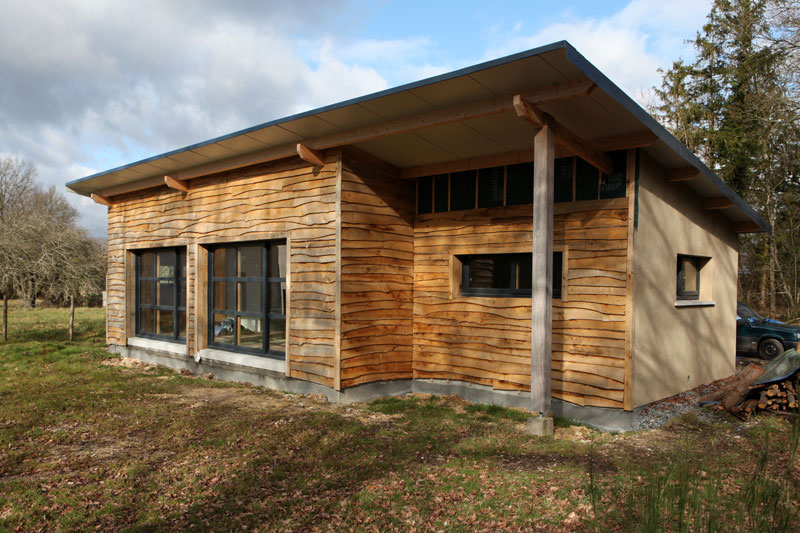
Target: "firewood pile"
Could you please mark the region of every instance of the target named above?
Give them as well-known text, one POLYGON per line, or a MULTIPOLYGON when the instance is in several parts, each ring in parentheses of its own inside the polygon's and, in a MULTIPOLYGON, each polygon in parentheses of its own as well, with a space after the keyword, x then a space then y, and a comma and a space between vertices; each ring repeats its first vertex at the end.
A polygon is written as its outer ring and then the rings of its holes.
POLYGON ((763 413, 773 413, 780 416, 789 416, 798 411, 800 384, 800 355, 794 350, 790 350, 765 365, 750 364, 723 387, 699 399, 700 405, 710 406, 714 409, 725 410, 741 419, 747 419, 752 416, 763 413))

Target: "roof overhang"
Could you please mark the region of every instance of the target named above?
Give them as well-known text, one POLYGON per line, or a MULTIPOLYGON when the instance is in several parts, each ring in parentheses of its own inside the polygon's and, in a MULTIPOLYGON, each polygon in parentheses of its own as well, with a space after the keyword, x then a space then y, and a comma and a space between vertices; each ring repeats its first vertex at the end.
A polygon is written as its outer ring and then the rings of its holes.
POLYGON ((667 169, 671 181, 679 181, 704 200, 708 209, 717 209, 740 231, 770 231, 770 225, 714 173, 568 43, 563 41, 373 94, 276 120, 79 179, 66 184, 74 192, 103 201, 120 194, 165 185, 165 175, 173 188, 185 187, 187 179, 297 155, 311 161, 323 150, 350 145, 397 167, 403 179, 461 166, 503 164, 517 160, 531 160, 534 129, 516 115, 512 98, 522 95, 569 130, 601 151, 638 147, 667 169))

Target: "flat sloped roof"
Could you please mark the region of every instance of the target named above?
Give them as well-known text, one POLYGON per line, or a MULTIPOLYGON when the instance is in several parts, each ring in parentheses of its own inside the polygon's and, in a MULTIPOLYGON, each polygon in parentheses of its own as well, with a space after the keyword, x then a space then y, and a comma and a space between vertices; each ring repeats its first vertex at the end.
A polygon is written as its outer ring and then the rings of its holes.
POLYGON ((322 139, 333 140, 354 131, 370 132, 348 143, 401 169, 407 169, 477 157, 532 149, 533 131, 530 125, 517 117, 512 108, 481 115, 473 115, 432 126, 389 130, 388 126, 440 111, 462 109, 473 104, 530 92, 557 85, 590 80, 597 88, 582 96, 543 103, 540 107, 582 138, 588 141, 650 133, 656 140, 642 149, 667 169, 696 168, 697 178, 681 183, 702 198, 727 198, 732 205, 720 211, 730 221, 740 223, 752 222, 765 232, 771 228, 762 217, 642 108, 564 40, 541 47, 401 86, 261 124, 69 182, 66 187, 81 195, 98 194, 123 187, 149 187, 164 175, 188 171, 199 166, 266 151, 290 152, 297 143, 313 143, 322 139))

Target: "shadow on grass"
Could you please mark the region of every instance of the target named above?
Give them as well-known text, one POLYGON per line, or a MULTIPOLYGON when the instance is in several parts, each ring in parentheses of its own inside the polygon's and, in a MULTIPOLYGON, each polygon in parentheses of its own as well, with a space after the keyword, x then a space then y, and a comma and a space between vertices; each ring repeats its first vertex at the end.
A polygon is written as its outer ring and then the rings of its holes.
MULTIPOLYGON (((35 327, 28 325, 23 329, 17 329, 9 328, 8 342, 0 341, 0 348, 13 343, 26 342, 67 342, 69 336, 68 325, 65 320, 63 327, 53 327, 52 320, 35 327)), ((87 319, 76 323, 74 330, 74 341, 69 341, 77 344, 89 342, 94 344, 103 342, 105 324, 103 319, 87 319)))
MULTIPOLYGON (((262 441, 246 443, 250 455, 246 467, 227 472, 224 479, 211 493, 195 498, 189 509, 173 515, 141 521, 130 531, 156 531, 173 528, 202 530, 209 529, 226 530, 257 526, 273 529, 308 530, 325 522, 335 528, 337 521, 351 525, 359 520, 363 511, 369 513, 376 526, 405 527, 393 519, 370 487, 406 478, 425 478, 432 464, 455 460, 469 466, 488 458, 493 466, 502 471, 550 468, 556 463, 573 463, 576 469, 583 469, 584 456, 552 451, 553 441, 542 441, 541 457, 529 452, 520 456, 520 440, 531 441, 528 436, 513 437, 506 427, 502 438, 487 447, 470 442, 476 438, 491 437, 492 428, 486 425, 484 409, 471 406, 467 412, 458 412, 437 400, 386 398, 369 404, 372 411, 399 416, 380 422, 363 422, 328 412, 308 412, 286 424, 263 428, 270 436, 262 441)), ((425 505, 424 490, 412 481, 408 481, 417 504, 425 505)), ((489 409, 497 420, 516 419, 515 411, 489 409)), ((195 415, 190 424, 209 424, 209 413, 195 415)), ((395 492, 400 489, 394 486, 392 498, 402 497, 395 492)))

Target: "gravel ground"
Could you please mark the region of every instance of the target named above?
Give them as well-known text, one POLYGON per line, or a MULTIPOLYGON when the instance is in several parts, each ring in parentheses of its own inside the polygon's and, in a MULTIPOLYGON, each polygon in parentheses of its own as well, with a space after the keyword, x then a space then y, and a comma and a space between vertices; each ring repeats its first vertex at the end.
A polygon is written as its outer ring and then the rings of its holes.
MULTIPOLYGON (((655 429, 666 425, 671 419, 690 412, 697 412, 699 419, 713 421, 721 417, 720 413, 699 406, 697 401, 700 397, 716 390, 731 380, 731 377, 700 386, 692 390, 652 403, 634 414, 632 425, 632 430, 642 430, 655 429)), ((763 360, 747 358, 737 358, 737 373, 752 362, 763 364, 763 360)))

